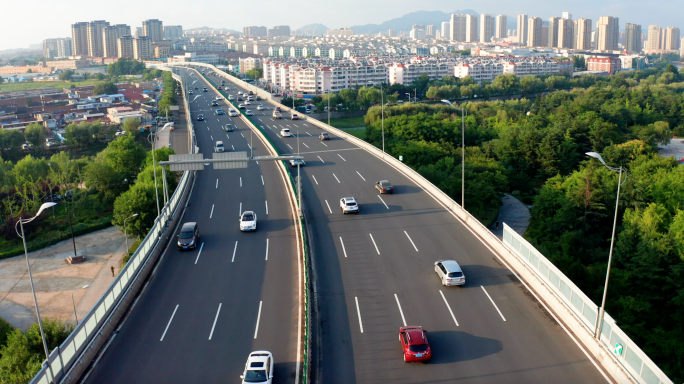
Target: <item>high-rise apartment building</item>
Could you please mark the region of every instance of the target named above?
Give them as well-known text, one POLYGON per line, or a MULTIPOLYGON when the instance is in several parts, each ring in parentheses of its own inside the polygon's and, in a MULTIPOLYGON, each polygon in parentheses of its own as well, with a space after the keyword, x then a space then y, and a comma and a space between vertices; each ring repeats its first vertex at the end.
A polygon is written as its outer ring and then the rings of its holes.
POLYGON ((87 34, 88 46, 88 56, 93 57, 104 57, 103 30, 106 26, 109 26, 109 22, 103 20, 88 22, 87 34))
POLYGON ((134 38, 130 35, 126 36, 122 36, 117 39, 117 58, 127 58, 131 59, 134 58, 134 51, 133 42, 134 38))
POLYGON ((548 36, 548 47, 558 47, 558 38, 559 30, 558 25, 561 18, 557 17, 550 17, 549 21, 548 30, 549 35, 548 36))
POLYGON ((574 21, 574 33, 575 37, 574 48, 584 50, 590 50, 592 46, 592 22, 590 19, 583 18, 574 21))
POLYGON ((528 36, 527 42, 527 46, 532 47, 538 47, 542 46, 542 19, 538 17, 530 17, 528 20, 527 36, 528 36))
POLYGON ((143 36, 147 37, 151 41, 159 41, 163 40, 163 24, 161 20, 155 19, 150 19, 143 21, 142 27, 143 29, 143 36))
POLYGON ((267 32, 268 37, 289 37, 290 35, 290 27, 288 26, 276 26, 271 29, 268 29, 267 32))
POLYGON ((163 26, 164 32, 164 38, 168 40, 174 40, 181 39, 183 36, 183 30, 182 26, 178 25, 176 26, 163 26))
POLYGON ((450 39, 453 41, 462 42, 466 42, 466 16, 468 15, 462 14, 451 14, 451 20, 449 25, 450 29, 450 39))
POLYGON ((543 47, 548 47, 549 45, 549 27, 542 24, 542 28, 541 45, 543 47))
MULTIPOLYGON (((449 22, 442 22, 441 25, 441 38, 444 39, 452 39, 451 35, 451 31, 450 27, 451 23, 449 22)), ((453 20, 453 16, 452 14, 452 18, 453 20)))
POLYGON ((465 17, 466 24, 465 29, 465 42, 478 42, 478 20, 477 16, 468 14, 465 17))
POLYGON ((520 46, 526 46, 528 41, 528 15, 524 14, 518 14, 517 21, 517 31, 518 41, 520 46))
POLYGON ((134 37, 136 38, 144 36, 143 29, 142 27, 136 27, 135 33, 134 37))
POLYGON ((492 37, 496 35, 496 26, 494 17, 488 14, 480 14, 480 41, 482 43, 487 43, 491 42, 492 37))
POLYGON ((572 14, 569 12, 562 12, 562 18, 566 19, 571 20, 573 19, 572 14))
POLYGON ((264 26, 249 26, 243 28, 243 33, 244 37, 266 37, 268 32, 266 27, 264 26))
POLYGON ((427 25, 425 31, 426 37, 434 38, 435 36, 435 26, 433 25, 427 25))
POLYGON ((642 48, 641 31, 641 25, 634 24, 630 23, 625 23, 625 50, 629 53, 636 53, 641 52, 642 48))
POLYGON ((574 48, 574 42, 575 38, 574 33, 574 24, 573 20, 565 18, 561 18, 558 22, 558 41, 557 48, 574 48))
POLYGON ((88 56, 88 22, 80 22, 78 23, 72 24, 72 51, 73 55, 82 56, 88 56))
POLYGON ((665 32, 665 43, 663 49, 669 51, 675 51, 679 50, 680 46, 680 32, 679 28, 673 27, 667 27, 664 32, 665 32))
POLYGON ((139 60, 144 60, 149 59, 153 57, 152 45, 151 42, 152 42, 150 38, 146 36, 141 36, 141 37, 133 39, 133 51, 134 59, 139 60))
POLYGON ((662 48, 661 41, 661 28, 656 25, 650 25, 648 29, 648 36, 647 49, 652 50, 658 50, 662 48))
POLYGON ((608 16, 601 16, 597 23, 596 34, 596 50, 618 50, 619 28, 619 18, 608 16))
POLYGON ((505 15, 497 15, 496 18, 496 30, 495 37, 498 38, 504 38, 508 37, 507 30, 507 16, 505 15))
POLYGON ((131 30, 129 26, 124 24, 116 24, 118 25, 108 26, 104 27, 102 31, 103 39, 103 57, 118 57, 118 38, 124 36, 131 36, 131 30))

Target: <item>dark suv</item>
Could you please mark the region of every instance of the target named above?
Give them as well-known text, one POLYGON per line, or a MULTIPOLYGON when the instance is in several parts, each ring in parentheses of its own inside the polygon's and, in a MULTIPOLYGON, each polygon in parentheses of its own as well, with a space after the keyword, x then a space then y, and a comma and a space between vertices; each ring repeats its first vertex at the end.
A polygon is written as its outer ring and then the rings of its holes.
POLYGON ((178 240, 177 245, 180 250, 189 249, 195 249, 199 238, 199 228, 196 222, 188 222, 184 223, 181 229, 180 235, 178 235, 178 240))

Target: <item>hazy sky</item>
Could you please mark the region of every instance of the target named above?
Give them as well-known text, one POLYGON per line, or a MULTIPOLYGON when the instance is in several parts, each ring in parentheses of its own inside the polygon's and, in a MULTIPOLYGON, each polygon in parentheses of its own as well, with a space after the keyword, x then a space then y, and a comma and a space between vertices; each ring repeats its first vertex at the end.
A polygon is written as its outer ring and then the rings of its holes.
POLYGON ((684 0, 639 1, 631 0, 576 0, 561 7, 557 1, 541 0, 514 1, 506 0, 489 0, 474 2, 458 2, 443 0, 371 0, 303 1, 269 0, 244 1, 122 0, 111 2, 58 2, 43 0, 28 0, 25 6, 17 6, 12 9, 7 5, 0 5, 0 50, 12 48, 28 48, 29 44, 41 43, 43 39, 71 36, 70 24, 81 21, 104 20, 114 24, 127 24, 134 28, 140 26, 143 20, 153 18, 162 20, 165 25, 181 25, 186 29, 204 26, 233 29, 241 31, 243 26, 254 25, 288 25, 295 29, 310 23, 320 23, 332 28, 372 23, 378 24, 414 11, 423 10, 452 12, 458 9, 472 9, 479 13, 515 15, 521 13, 544 18, 561 15, 563 11, 570 11, 575 19, 583 17, 596 21, 602 15, 619 17, 621 30, 627 22, 642 25, 642 31, 646 32, 648 25, 675 26, 683 29, 684 0))

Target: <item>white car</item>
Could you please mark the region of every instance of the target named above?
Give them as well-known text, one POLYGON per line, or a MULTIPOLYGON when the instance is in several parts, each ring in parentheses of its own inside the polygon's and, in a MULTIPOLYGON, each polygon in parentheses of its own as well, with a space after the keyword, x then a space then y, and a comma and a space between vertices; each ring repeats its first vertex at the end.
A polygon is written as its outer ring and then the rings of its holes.
POLYGON ((243 384, 256 383, 272 384, 274 366, 274 362, 272 353, 268 351, 255 351, 250 354, 246 363, 244 372, 240 377, 243 384))
POLYGON ((253 116, 253 114, 251 110, 247 109, 245 112, 245 115, 248 116, 253 116))
POLYGON ((238 107, 240 109, 245 109, 245 105, 243 104, 239 104, 238 107))
POLYGON ((252 211, 244 211, 240 216, 240 231, 255 231, 257 227, 257 215, 252 211))
POLYGON ((228 95, 228 100, 233 100, 234 99, 233 95, 228 95))
POLYGON ((257 106, 257 110, 265 110, 265 107, 261 104, 257 106))
POLYGON ((274 111, 273 114, 273 118, 276 119, 282 119, 282 114, 280 112, 276 111, 274 111))
POLYGON ((238 111, 236 109, 232 108, 230 108, 228 113, 230 117, 237 117, 238 115, 238 111))
POLYGON ((289 128, 283 128, 280 133, 281 136, 284 137, 291 137, 292 135, 289 128))
POLYGON ((302 159, 294 159, 290 160, 291 167, 297 167, 298 165, 301 166, 305 166, 306 164, 304 160, 302 159))
POLYGON ((222 100, 222 96, 216 96, 215 99, 218 100, 222 100))
POLYGON ((247 100, 243 103, 246 105, 251 105, 251 102, 248 100, 247 100))
POLYGON ((359 207, 356 201, 353 197, 347 197, 340 199, 340 207, 341 209, 343 214, 350 213, 359 213, 359 207))
POLYGON ((443 286, 460 285, 465 285, 465 276, 459 264, 454 260, 440 260, 435 263, 435 271, 439 277, 441 281, 443 286))

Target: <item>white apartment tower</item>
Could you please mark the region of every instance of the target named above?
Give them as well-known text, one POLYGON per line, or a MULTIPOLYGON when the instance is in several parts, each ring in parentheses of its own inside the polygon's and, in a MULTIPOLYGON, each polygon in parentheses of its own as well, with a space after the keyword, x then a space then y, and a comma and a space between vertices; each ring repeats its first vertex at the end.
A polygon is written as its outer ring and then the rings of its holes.
POLYGON ((558 40, 559 30, 558 25, 561 18, 557 17, 549 17, 548 36, 548 47, 558 47, 558 40))
POLYGON ((538 17, 530 17, 528 20, 527 36, 528 36, 527 42, 527 46, 532 47, 538 47, 542 46, 542 19, 538 17))
POLYGON ((181 39, 183 36, 183 30, 181 25, 178 25, 174 26, 163 26, 164 36, 164 38, 170 40, 174 40, 181 39))
POLYGON ((508 37, 507 32, 507 16, 505 15, 497 15, 496 18, 496 30, 495 37, 501 39, 499 38, 504 38, 508 37))
POLYGON ((477 16, 468 14, 464 16, 466 21, 465 30, 465 39, 462 41, 469 42, 478 42, 478 20, 477 16))
POLYGON ((462 42, 466 42, 466 17, 469 15, 459 14, 452 14, 450 24, 449 22, 450 32, 450 39, 453 41, 462 42))
POLYGON ((573 20, 562 18, 558 21, 558 48, 574 48, 574 25, 573 20))
POLYGON ((590 19, 583 18, 574 21, 574 33, 575 37, 574 48, 584 50, 590 50, 592 46, 592 22, 590 19))
POLYGON ((104 57, 103 34, 103 29, 108 26, 109 26, 109 22, 101 20, 99 21, 95 21, 88 23, 87 31, 88 51, 88 56, 93 57, 104 57))
POLYGON ((652 50, 657 50, 661 49, 661 28, 656 25, 650 25, 648 29, 648 38, 647 49, 652 50))
POLYGON ((147 37, 151 41, 159 41, 163 40, 164 33, 163 32, 163 24, 161 20, 155 19, 150 19, 143 21, 142 27, 143 29, 143 36, 147 37))
POLYGON ((88 22, 80 22, 78 23, 72 24, 72 54, 78 56, 88 56, 88 22))
POLYGON ((480 43, 487 43, 491 42, 492 37, 495 37, 496 31, 495 18, 488 14, 480 14, 480 43))
POLYGON ((528 35, 528 15, 524 14, 518 14, 517 21, 517 33, 519 45, 523 46, 527 45, 528 35))
POLYGON ((122 36, 117 39, 117 58, 127 58, 131 59, 134 58, 134 51, 133 42, 134 38, 130 35, 126 36, 122 36))
POLYGON ((641 29, 641 25, 634 24, 630 23, 626 23, 625 28, 625 50, 629 53, 636 53, 641 52, 642 48, 641 29))
POLYGON ((665 32, 665 43, 663 49, 669 51, 675 51, 679 50, 680 46, 680 32, 679 28, 673 27, 667 27, 664 32, 665 32))
POLYGON ((606 50, 618 50, 619 28, 619 18, 608 16, 601 16, 597 23, 596 36, 596 49, 601 51, 606 50))
POLYGON ((150 38, 146 36, 142 36, 137 38, 133 39, 133 51, 134 59, 138 60, 142 60, 149 59, 153 57, 153 52, 151 42, 152 42, 150 38))
POLYGON ((441 25, 441 38, 444 39, 451 39, 450 26, 450 22, 442 22, 441 25))

